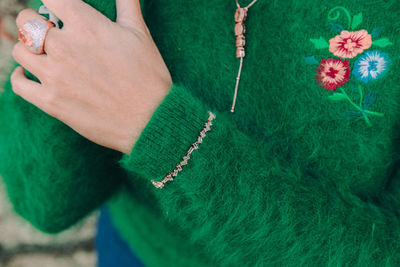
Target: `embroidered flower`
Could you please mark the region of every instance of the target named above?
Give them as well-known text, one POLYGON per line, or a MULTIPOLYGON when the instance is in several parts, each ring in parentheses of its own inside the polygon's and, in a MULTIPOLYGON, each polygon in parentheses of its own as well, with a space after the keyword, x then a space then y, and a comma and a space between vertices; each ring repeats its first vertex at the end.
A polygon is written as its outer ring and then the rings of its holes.
POLYGON ((366 30, 354 31, 350 32, 346 30, 343 30, 340 35, 334 37, 329 40, 329 51, 338 57, 343 58, 352 58, 361 53, 366 49, 368 49, 372 44, 372 39, 370 34, 366 30))
POLYGON ((383 75, 387 72, 390 64, 389 54, 376 50, 366 52, 364 55, 363 55, 358 58, 354 65, 353 73, 358 80, 366 83, 377 79, 383 75))
MULTIPOLYGON (((330 58, 318 60, 314 55, 304 57, 305 63, 309 65, 317 65, 317 72, 314 76, 319 85, 328 90, 335 91, 327 96, 332 102, 348 102, 351 109, 346 112, 346 117, 353 118, 358 118, 363 117, 368 126, 372 126, 371 117, 383 117, 385 113, 370 110, 371 105, 375 102, 376 98, 372 88, 367 94, 367 89, 362 84, 378 79, 388 71, 392 62, 391 61, 388 54, 376 50, 368 51, 371 46, 381 47, 382 48, 393 45, 389 38, 381 36, 383 31, 384 27, 378 27, 370 30, 370 35, 366 29, 359 29, 363 21, 363 15, 361 12, 354 15, 346 8, 342 6, 335 6, 328 13, 328 18, 331 30, 337 35, 328 41, 322 34, 317 38, 310 38, 309 40, 317 50, 329 50, 334 56, 339 58, 330 58), (346 21, 342 18, 347 18, 347 25, 338 24, 346 21), (353 73, 355 77, 350 80, 350 73, 353 73), (348 94, 349 88, 353 90, 348 94), (354 67, 350 68, 350 62, 354 67), (351 87, 347 84, 353 83, 351 87)), ((323 53, 318 53, 320 57, 323 53)))
POLYGON ((350 75, 351 69, 350 71, 349 61, 347 60, 344 61, 340 59, 329 58, 327 59, 321 59, 321 60, 317 68, 317 73, 315 77, 319 85, 323 86, 326 90, 335 90, 340 87, 344 84, 349 81, 350 75))

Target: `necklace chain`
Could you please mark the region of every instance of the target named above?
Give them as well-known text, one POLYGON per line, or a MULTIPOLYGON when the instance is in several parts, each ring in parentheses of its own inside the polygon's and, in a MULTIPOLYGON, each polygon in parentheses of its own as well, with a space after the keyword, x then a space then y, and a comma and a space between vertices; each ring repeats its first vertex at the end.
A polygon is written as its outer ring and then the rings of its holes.
POLYGON ((239 6, 238 0, 234 0, 236 1, 237 9, 235 13, 235 19, 236 25, 235 23, 236 46, 237 48, 236 53, 236 57, 240 59, 240 63, 238 73, 238 75, 236 79, 236 84, 231 111, 233 114, 235 105, 237 94, 238 87, 240 79, 241 71, 243 63, 243 59, 245 55, 244 47, 245 45, 245 28, 244 21, 246 20, 247 14, 247 10, 258 0, 253 0, 249 5, 243 8, 239 6))
MULTIPOLYGON (((253 0, 247 7, 244 7, 247 9, 251 7, 257 0, 253 0)), ((240 8, 241 8, 238 2, 238 0, 235 0, 236 2, 237 7, 240 8)))

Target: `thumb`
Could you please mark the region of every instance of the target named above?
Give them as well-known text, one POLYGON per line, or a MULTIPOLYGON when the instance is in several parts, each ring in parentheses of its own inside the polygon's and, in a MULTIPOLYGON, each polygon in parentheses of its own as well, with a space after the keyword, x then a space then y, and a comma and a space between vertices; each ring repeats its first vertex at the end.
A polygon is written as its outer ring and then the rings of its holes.
POLYGON ((117 16, 116 22, 122 26, 124 26, 132 28, 136 28, 145 25, 145 23, 142 15, 140 3, 140 0, 116 0, 117 16))

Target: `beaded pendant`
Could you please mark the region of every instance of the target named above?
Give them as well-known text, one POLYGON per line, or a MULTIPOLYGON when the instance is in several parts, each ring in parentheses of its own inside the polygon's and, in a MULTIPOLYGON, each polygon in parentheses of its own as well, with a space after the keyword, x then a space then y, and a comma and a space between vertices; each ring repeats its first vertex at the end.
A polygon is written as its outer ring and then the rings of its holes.
POLYGON ((245 55, 244 47, 245 45, 245 35, 244 37, 245 31, 245 26, 244 21, 246 20, 247 14, 247 8, 237 8, 237 9, 235 13, 235 19, 236 25, 235 25, 236 45, 237 48, 236 53, 236 57, 239 58, 243 58, 245 55))

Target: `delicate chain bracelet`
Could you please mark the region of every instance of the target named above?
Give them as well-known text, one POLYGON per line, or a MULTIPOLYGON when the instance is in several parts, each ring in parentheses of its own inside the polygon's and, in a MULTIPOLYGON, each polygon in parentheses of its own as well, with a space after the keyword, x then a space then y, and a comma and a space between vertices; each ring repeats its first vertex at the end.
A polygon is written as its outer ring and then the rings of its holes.
POLYGON ((187 162, 190 158, 191 153, 195 150, 198 149, 198 145, 203 142, 202 141, 202 137, 203 139, 206 135, 205 133, 210 130, 210 126, 212 125, 212 120, 216 117, 210 110, 209 112, 209 116, 208 120, 205 124, 205 126, 201 132, 196 142, 191 145, 188 151, 186 156, 184 156, 182 161, 176 165, 174 171, 166 175, 162 180, 158 181, 151 180, 151 181, 156 188, 163 188, 165 184, 167 181, 171 181, 177 176, 178 172, 182 170, 182 166, 187 164, 187 162))

